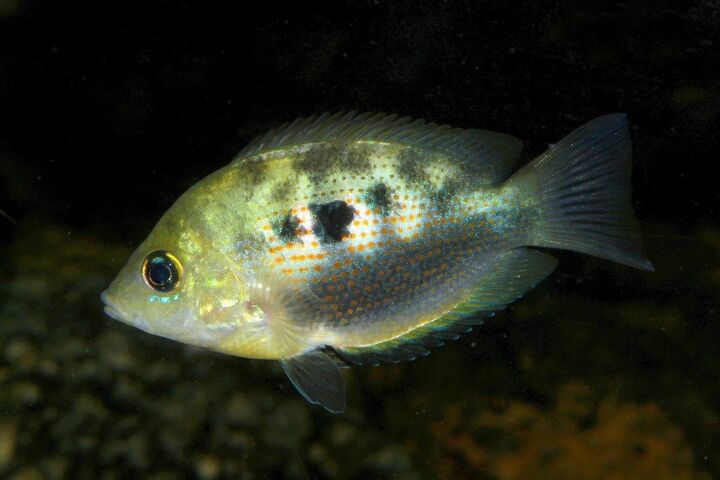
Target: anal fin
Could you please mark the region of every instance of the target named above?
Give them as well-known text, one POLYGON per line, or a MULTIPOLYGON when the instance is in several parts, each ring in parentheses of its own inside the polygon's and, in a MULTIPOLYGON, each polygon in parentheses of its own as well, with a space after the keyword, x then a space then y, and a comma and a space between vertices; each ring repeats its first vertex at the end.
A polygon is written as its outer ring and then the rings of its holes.
POLYGON ((377 365, 381 363, 406 361, 430 354, 429 348, 441 346, 448 340, 455 340, 463 334, 471 331, 473 327, 481 324, 484 320, 524 295, 552 272, 557 264, 557 260, 550 255, 528 248, 516 248, 499 256, 488 268, 484 268, 476 280, 476 286, 470 296, 450 311, 434 320, 403 335, 371 346, 355 347, 346 347, 338 351, 344 360, 357 364, 370 364, 377 365))

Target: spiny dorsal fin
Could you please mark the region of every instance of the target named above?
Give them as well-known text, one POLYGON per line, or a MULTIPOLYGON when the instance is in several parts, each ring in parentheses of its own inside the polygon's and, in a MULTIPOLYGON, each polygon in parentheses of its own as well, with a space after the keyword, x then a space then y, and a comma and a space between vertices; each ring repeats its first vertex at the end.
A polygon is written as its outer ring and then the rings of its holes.
POLYGON ((443 153, 451 156, 475 171, 479 184, 495 183, 507 177, 518 159, 522 146, 522 141, 509 135, 476 129, 461 129, 396 115, 364 113, 352 112, 327 113, 299 119, 272 130, 250 142, 233 161, 238 164, 248 158, 274 150, 308 143, 329 142, 348 143, 361 140, 402 144, 424 150, 443 153))
POLYGON ((526 248, 517 248, 506 253, 495 260, 494 265, 477 279, 477 288, 470 297, 451 311, 435 320, 404 335, 372 346, 343 348, 338 350, 338 354, 347 361, 358 364, 366 363, 376 365, 386 362, 397 362, 409 360, 428 355, 431 347, 442 346, 447 340, 456 340, 459 336, 472 330, 473 326, 479 325, 488 317, 524 295, 552 272, 557 265, 557 261, 554 257, 538 251, 526 248))

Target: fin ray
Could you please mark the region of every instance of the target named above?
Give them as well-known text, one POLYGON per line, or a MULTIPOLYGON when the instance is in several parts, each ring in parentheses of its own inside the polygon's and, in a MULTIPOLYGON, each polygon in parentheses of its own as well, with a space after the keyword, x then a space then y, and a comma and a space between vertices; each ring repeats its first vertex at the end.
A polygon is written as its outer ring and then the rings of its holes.
POLYGON ((603 258, 648 271, 654 270, 652 264, 645 256, 640 239, 639 227, 631 207, 631 143, 626 116, 622 114, 608 114, 595 119, 576 129, 545 153, 521 169, 509 182, 520 191, 534 195, 541 211, 537 225, 528 238, 529 245, 571 250, 603 258))
POLYGON ((338 367, 333 359, 324 352, 318 350, 314 350, 297 356, 281 360, 281 366, 293 385, 306 400, 312 404, 320 405, 332 413, 342 413, 346 405, 346 396, 345 383, 338 367))

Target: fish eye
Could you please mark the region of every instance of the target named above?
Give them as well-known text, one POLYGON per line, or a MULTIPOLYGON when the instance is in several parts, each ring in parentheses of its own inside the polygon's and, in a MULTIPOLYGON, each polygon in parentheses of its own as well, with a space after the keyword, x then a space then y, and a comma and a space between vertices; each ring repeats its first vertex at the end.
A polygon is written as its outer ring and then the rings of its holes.
POLYGON ((164 250, 157 250, 148 254, 143 262, 142 271, 143 278, 147 285, 157 291, 165 293, 174 290, 179 284, 182 271, 182 267, 178 259, 171 253, 164 250))

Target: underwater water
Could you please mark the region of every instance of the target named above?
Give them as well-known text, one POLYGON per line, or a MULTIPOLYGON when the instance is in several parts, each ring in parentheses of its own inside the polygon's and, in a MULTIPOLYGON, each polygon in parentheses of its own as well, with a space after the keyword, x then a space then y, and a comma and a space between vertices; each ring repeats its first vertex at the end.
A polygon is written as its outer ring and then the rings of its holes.
POLYGON ((0 0, 0 209, 14 220, 0 216, 0 479, 226 478, 565 479, 707 479, 720 477, 720 227, 717 209, 720 191, 713 169, 720 153, 720 6, 717 1, 557 2, 470 2, 354 1, 328 6, 251 2, 222 7, 182 2, 154 2, 112 10, 98 3, 0 0), (650 273, 574 253, 552 251, 561 261, 552 275, 529 294, 470 333, 413 362, 352 368, 344 373, 348 386, 347 410, 338 416, 303 401, 275 362, 235 358, 153 336, 106 317, 99 296, 162 214, 190 185, 226 164, 252 137, 298 116, 351 109, 405 114, 441 123, 508 133, 525 141, 524 163, 585 121, 610 112, 627 112, 634 144, 633 202, 655 272, 650 273))

